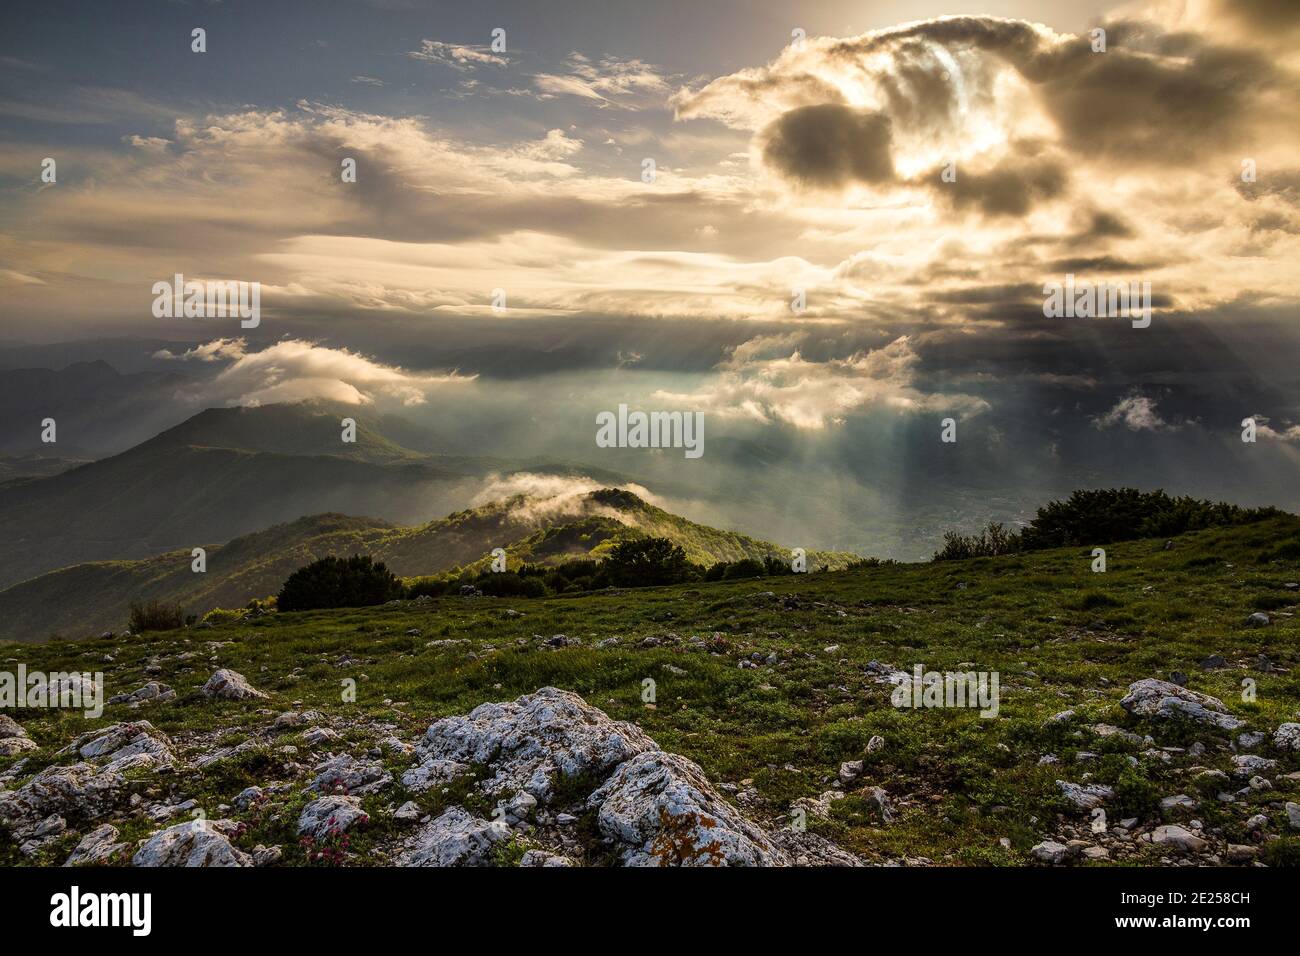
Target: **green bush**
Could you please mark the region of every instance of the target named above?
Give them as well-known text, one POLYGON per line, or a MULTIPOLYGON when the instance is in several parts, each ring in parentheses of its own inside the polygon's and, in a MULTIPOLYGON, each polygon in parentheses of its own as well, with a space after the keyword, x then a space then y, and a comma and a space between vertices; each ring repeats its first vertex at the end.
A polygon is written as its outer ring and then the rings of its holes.
POLYGON ((511 570, 497 573, 489 572, 479 575, 474 584, 486 595, 500 597, 545 597, 547 592, 546 586, 541 579, 533 576, 523 577, 511 570))
POLYGON ((761 577, 765 576, 767 572, 765 564, 754 559, 741 559, 728 565, 723 574, 723 579, 739 579, 761 577))
POLYGON ((688 560, 683 549, 666 538, 647 537, 619 542, 610 552, 604 563, 604 571, 612 585, 619 587, 632 587, 674 584, 693 579, 698 576, 697 570, 688 560))
POLYGON ((298 569, 286 581, 278 595, 277 604, 280 611, 293 611, 326 608, 372 606, 403 597, 404 589, 400 581, 382 562, 376 563, 368 556, 341 558, 330 556, 298 569))
POLYGON ((1189 531, 1218 526, 1247 524, 1282 514, 1275 508, 1251 509, 1187 497, 1172 498, 1162 490, 1143 492, 1134 488, 1076 490, 1066 501, 1054 501, 1042 507, 1021 535, 1024 549, 1029 550, 1097 544, 1154 537, 1171 537, 1189 531))
POLYGON ((1021 550, 1021 536, 1008 530, 1000 522, 990 522, 987 527, 976 535, 964 535, 951 531, 945 533, 943 547, 935 553, 933 560, 954 560, 978 557, 987 557, 1015 553, 1021 550))
POLYGON ((182 606, 178 604, 165 604, 155 599, 144 603, 132 601, 130 605, 129 629, 136 634, 146 631, 164 631, 178 629, 185 625, 185 615, 182 606))

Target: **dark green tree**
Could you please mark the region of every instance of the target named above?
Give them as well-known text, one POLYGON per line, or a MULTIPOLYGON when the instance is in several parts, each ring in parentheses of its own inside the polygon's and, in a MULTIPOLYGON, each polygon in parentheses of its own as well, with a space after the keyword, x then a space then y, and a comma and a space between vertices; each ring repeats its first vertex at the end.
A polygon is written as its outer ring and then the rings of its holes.
POLYGON ((326 608, 372 606, 403 597, 404 590, 400 581, 382 562, 376 563, 368 556, 341 558, 329 556, 298 569, 284 583, 277 598, 278 610, 293 611, 326 608))

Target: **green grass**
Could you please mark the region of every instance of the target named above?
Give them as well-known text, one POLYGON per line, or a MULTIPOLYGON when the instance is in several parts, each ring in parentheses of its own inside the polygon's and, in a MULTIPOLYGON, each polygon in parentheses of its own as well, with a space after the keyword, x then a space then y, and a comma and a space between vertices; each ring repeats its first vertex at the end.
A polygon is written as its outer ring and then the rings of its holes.
MULTIPOLYGON (((1180 536, 1169 551, 1161 539, 1108 545, 1108 572, 1093 574, 1088 547, 967 561, 884 566, 836 572, 534 600, 447 597, 423 605, 274 615, 200 630, 0 649, 36 670, 104 670, 110 696, 159 678, 177 688, 179 700, 132 711, 109 707, 100 723, 143 716, 191 748, 300 704, 347 722, 347 751, 361 754, 391 722, 400 738, 413 742, 433 719, 554 685, 576 692, 617 719, 635 721, 665 748, 696 760, 715 784, 751 781, 759 802, 749 810, 766 824, 779 825, 797 799, 821 794, 845 759, 867 761, 859 786, 885 786, 898 817, 885 825, 861 796, 839 801, 825 822, 809 816, 809 827, 874 861, 921 856, 948 864, 1020 864, 1066 810, 1053 781, 1090 774, 1118 789, 1114 817, 1148 814, 1159 797, 1189 791, 1188 765, 1230 770, 1226 736, 1197 732, 1212 748, 1200 760, 1128 766, 1132 745, 1075 734, 1078 726, 1105 721, 1175 745, 1190 736, 1128 717, 1117 704, 1129 682, 1182 670, 1193 689, 1218 697, 1253 729, 1272 729, 1300 712, 1300 630, 1294 617, 1300 566, 1287 547, 1300 539, 1300 519, 1285 516, 1242 528, 1208 530, 1180 536), (897 710, 864 666, 874 659, 904 669, 997 671, 1001 681, 1001 716, 987 721, 972 710, 897 710), (195 692, 216 666, 233 667, 274 697, 270 702, 212 703, 195 692), (561 633, 583 645, 549 650, 533 637, 561 633), (1246 615, 1263 606, 1274 620, 1270 627, 1246 628, 1246 615), (1214 652, 1229 661, 1222 671, 1202 671, 1198 662, 1214 652), (1047 718, 1071 707, 1079 717, 1066 726, 1045 725, 1047 718), (654 709, 641 702, 643 679, 657 682, 654 709), (342 702, 340 681, 357 680, 357 702, 342 702), (1242 678, 1256 682, 1256 700, 1242 700, 1242 678), (148 677, 142 668, 158 655, 163 673, 148 677), (740 668, 753 653, 778 663, 740 668), (1270 673, 1253 669, 1261 653, 1276 665, 1270 673), (1101 755, 1088 764, 1072 762, 1083 749, 1101 755), (885 749, 867 754, 872 735, 884 737, 885 749), (1038 757, 1050 751, 1061 763, 1039 767, 1038 757), (707 640, 707 651, 687 647, 693 635, 707 640), (620 644, 597 650, 595 641, 617 636, 620 644)), ((210 817, 246 785, 267 782, 289 758, 271 751, 140 784, 198 800, 210 817)), ((299 804, 281 796, 269 809, 223 814, 250 824, 242 844, 281 843, 288 863, 304 862, 292 831, 299 804)), ((43 748, 31 766, 44 766, 63 743, 92 726, 76 714, 27 710, 14 715, 43 748)), ((363 862, 398 836, 388 810, 411 797, 398 787, 364 802, 372 824, 353 836, 353 856, 363 862)), ((1209 799, 1198 814, 1234 842, 1245 842, 1246 802, 1224 807, 1209 799)), ((1259 800, 1300 799, 1284 774, 1300 769, 1300 755, 1279 755, 1266 745, 1258 752, 1281 759, 1273 777, 1279 790, 1259 800)), ((451 792, 415 797, 426 813, 471 798, 467 780, 451 792)), ((58 863, 70 848, 60 845, 41 858, 58 863)), ((21 862, 12 848, 0 851, 0 863, 21 862)), ((384 760, 397 779, 406 762, 384 760)), ((131 839, 149 831, 132 823, 131 839)))

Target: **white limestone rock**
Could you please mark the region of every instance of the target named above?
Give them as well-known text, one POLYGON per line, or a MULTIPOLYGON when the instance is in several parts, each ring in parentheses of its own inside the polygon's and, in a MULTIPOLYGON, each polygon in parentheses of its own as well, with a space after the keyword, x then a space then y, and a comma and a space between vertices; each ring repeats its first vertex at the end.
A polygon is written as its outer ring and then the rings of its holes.
POLYGON ((266 698, 270 695, 254 688, 243 675, 232 670, 223 668, 214 672, 202 688, 202 694, 211 698, 229 700, 238 700, 266 698))
POLYGON ((230 821, 213 821, 197 819, 169 827, 154 834, 145 841, 132 858, 132 865, 138 867, 246 867, 254 865, 252 857, 233 846, 222 831, 233 826, 230 821))
POLYGON ((615 721, 574 694, 548 686, 509 703, 484 703, 467 715, 444 718, 431 725, 417 748, 422 760, 440 759, 490 766, 493 776, 483 782, 483 789, 492 795, 527 790, 543 804, 549 803, 558 779, 606 773, 635 755, 660 749, 645 733, 633 725, 615 721))
POLYGON ((631 866, 788 866, 788 859, 759 826, 741 815, 712 788, 699 767, 684 757, 660 751, 646 751, 626 760, 587 800, 588 807, 597 808, 597 822, 602 833, 618 843, 623 864, 631 866))

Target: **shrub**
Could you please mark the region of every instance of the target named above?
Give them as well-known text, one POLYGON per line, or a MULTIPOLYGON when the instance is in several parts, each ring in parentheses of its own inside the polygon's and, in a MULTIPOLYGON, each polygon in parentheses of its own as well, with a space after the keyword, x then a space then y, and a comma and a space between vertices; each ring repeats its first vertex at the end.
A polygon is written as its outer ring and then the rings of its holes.
POLYGON ((613 548, 605 560, 603 570, 613 586, 644 586, 674 584, 694 578, 697 572, 687 559, 683 549, 666 538, 649 537, 623 541, 613 548))
POLYGON ((964 535, 951 531, 944 534, 944 546, 934 554, 934 560, 956 560, 977 557, 987 557, 1015 553, 1021 550, 1021 536, 1006 529, 1004 525, 998 522, 991 522, 977 535, 964 535))
POLYGON ((1077 490, 1065 501, 1053 501, 1039 509, 1035 517, 1022 533, 1023 546, 1028 550, 1097 544, 1151 537, 1171 537, 1189 531, 1216 526, 1248 524, 1281 514, 1274 508, 1248 508, 1186 497, 1172 498, 1163 491, 1145 492, 1132 488, 1077 490))
POLYGON ((723 575, 723 580, 762 577, 768 573, 764 563, 754 559, 741 559, 728 565, 723 575))
POLYGON ((446 578, 422 577, 410 582, 407 587, 406 594, 409 599, 422 596, 439 597, 447 595, 452 589, 452 581, 446 578))
POLYGON ((376 563, 368 556, 341 558, 330 556, 298 569, 286 581, 278 595, 277 604, 280 611, 294 611, 321 608, 354 607, 377 605, 403 596, 404 590, 399 580, 382 562, 376 563))
POLYGON ((528 598, 546 596, 546 587, 542 580, 536 577, 523 577, 512 571, 495 573, 490 571, 477 576, 474 583, 485 595, 501 597, 523 597, 528 598))
POLYGON ((1300 838, 1283 837, 1265 844, 1262 853, 1262 862, 1271 867, 1300 867, 1300 838))
POLYGON ((130 602, 129 629, 134 633, 140 633, 144 631, 162 631, 178 629, 185 625, 185 615, 182 606, 178 604, 165 604, 155 599, 145 602, 130 602))
POLYGON ((247 609, 241 609, 214 608, 206 613, 202 619, 203 623, 216 624, 221 624, 241 620, 247 615, 247 609))

